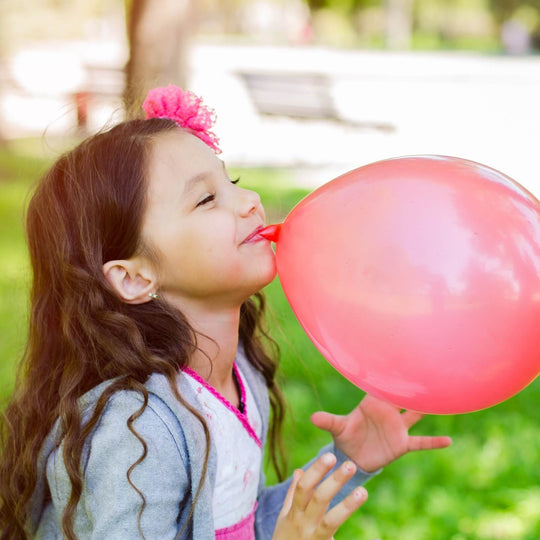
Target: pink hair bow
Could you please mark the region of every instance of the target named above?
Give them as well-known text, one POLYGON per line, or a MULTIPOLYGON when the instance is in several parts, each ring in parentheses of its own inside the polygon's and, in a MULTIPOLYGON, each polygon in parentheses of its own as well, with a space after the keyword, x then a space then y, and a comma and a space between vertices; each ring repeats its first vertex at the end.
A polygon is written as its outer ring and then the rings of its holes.
POLYGON ((215 112, 204 105, 201 98, 190 91, 185 91, 174 85, 159 87, 150 90, 142 106, 147 118, 165 118, 173 120, 179 126, 186 129, 199 138, 214 150, 216 154, 222 153, 219 147, 219 140, 215 134, 210 131, 216 120, 215 112))

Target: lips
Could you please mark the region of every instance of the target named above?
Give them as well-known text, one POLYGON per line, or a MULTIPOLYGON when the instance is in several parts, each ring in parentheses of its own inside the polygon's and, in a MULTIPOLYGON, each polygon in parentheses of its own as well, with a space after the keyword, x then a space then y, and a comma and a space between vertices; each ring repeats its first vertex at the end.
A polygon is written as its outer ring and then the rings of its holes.
POLYGON ((263 237, 259 235, 259 232, 265 227, 261 226, 257 226, 242 242, 242 244, 243 244, 260 241, 265 239, 263 237))

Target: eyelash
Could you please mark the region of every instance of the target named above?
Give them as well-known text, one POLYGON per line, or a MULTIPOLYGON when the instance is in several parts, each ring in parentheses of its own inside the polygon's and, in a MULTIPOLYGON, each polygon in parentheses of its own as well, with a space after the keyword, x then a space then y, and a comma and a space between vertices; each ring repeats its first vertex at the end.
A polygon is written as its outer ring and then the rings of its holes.
POLYGON ((206 204, 215 200, 215 194, 209 194, 203 199, 199 202, 197 203, 196 207, 202 206, 206 204))
MULTIPOLYGON (((209 194, 196 205, 197 207, 202 206, 206 204, 215 200, 215 194, 209 194)), ((230 180, 231 184, 236 184, 240 181, 240 177, 238 177, 234 180, 230 180)))

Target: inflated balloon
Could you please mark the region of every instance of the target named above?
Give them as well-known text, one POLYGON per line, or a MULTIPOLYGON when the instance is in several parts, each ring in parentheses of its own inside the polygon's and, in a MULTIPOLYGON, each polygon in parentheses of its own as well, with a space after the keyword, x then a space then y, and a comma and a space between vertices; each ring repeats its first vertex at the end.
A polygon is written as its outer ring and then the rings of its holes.
POLYGON ((492 406, 519 392, 540 373, 540 203, 525 189, 502 173, 480 164, 461 159, 439 156, 415 156, 385 160, 358 168, 317 189, 294 208, 282 224, 264 229, 263 235, 276 241, 277 268, 283 289, 300 323, 325 358, 343 375, 366 392, 404 408, 430 413, 445 414, 470 412, 492 406))

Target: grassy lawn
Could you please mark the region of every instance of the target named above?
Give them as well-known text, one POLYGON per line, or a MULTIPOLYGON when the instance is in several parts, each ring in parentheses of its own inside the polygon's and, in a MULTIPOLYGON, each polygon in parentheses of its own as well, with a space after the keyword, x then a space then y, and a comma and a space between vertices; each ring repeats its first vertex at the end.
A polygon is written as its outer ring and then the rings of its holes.
MULTIPOLYGON (((540 379, 519 394, 501 405, 481 412, 456 416, 427 417, 414 429, 415 433, 452 435, 454 445, 447 450, 407 455, 368 483, 369 500, 337 534, 336 539, 384 540, 514 540, 538 540, 540 536, 540 473, 539 460, 540 436, 540 379)), ((320 446, 329 442, 328 435, 314 428, 309 421, 310 413, 321 409, 340 414, 348 413, 359 401, 364 394, 331 368, 307 338, 288 305, 279 283, 276 279, 267 289, 273 333, 282 348, 282 378, 291 413, 286 426, 285 439, 288 449, 290 470, 312 458, 320 446)), ((47 160, 36 156, 32 143, 0 149, 0 398, 3 404, 12 389, 14 366, 24 346, 28 276, 26 253, 21 223, 22 210, 30 185, 46 168, 47 160)), ((268 222, 278 222, 308 192, 291 186, 292 172, 284 170, 258 169, 231 172, 232 177, 241 176, 241 184, 259 191, 267 209, 268 222)))

